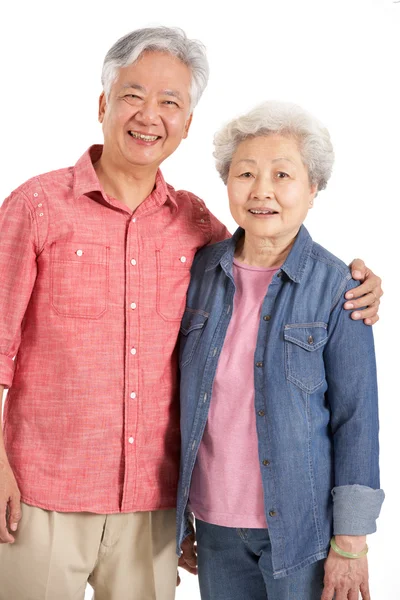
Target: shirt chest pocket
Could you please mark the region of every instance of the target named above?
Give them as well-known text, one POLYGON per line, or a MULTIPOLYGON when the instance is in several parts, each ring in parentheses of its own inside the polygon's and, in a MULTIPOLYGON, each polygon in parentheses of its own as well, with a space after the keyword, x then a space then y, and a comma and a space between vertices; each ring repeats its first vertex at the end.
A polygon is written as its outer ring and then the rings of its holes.
POLYGON ((179 360, 179 364, 181 368, 187 366, 191 361, 198 345, 209 315, 204 311, 187 308, 184 313, 180 329, 179 360))
POLYGON ((158 314, 166 321, 181 321, 186 301, 186 296, 188 287, 190 280, 190 270, 194 256, 194 250, 185 250, 178 248, 173 248, 166 247, 156 250, 156 267, 157 275, 156 298, 156 309, 158 314))
POLYGON ((51 247, 51 284, 50 291, 52 307, 60 316, 91 319, 96 319, 102 316, 107 310, 108 298, 109 258, 109 248, 100 244, 67 242, 69 243, 57 242, 51 247))
POLYGON ((292 324, 287 324, 284 328, 285 352, 285 367, 287 379, 307 393, 313 393, 325 380, 325 371, 323 357, 323 350, 327 340, 327 324, 322 323, 292 324))

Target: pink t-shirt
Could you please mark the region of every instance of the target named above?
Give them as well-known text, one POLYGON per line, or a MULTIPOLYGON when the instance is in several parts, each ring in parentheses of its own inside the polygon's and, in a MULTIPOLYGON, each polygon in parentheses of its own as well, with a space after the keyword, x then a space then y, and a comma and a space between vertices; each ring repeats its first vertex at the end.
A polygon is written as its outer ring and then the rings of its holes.
POLYGON ((246 528, 267 528, 259 460, 256 424, 254 381, 254 355, 259 327, 261 307, 269 285, 278 268, 263 268, 249 266, 234 260, 233 271, 236 288, 232 315, 219 361, 213 387, 212 399, 208 419, 192 476, 189 504, 196 517, 206 522, 222 526, 246 528))

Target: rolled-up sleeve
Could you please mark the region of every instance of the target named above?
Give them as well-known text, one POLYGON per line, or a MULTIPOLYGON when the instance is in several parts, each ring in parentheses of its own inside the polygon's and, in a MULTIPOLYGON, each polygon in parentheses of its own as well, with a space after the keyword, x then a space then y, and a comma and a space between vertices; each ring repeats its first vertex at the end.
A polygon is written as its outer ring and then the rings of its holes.
POLYGON ((329 336, 324 353, 326 376, 328 385, 327 398, 331 412, 331 429, 333 441, 335 484, 332 491, 333 503, 333 519, 334 535, 365 535, 376 531, 376 523, 385 494, 380 488, 379 465, 379 439, 378 398, 375 354, 372 328, 367 326, 362 321, 354 321, 348 312, 343 309, 344 300, 343 295, 354 286, 354 281, 350 280, 343 285, 329 323, 329 336))
POLYGON ((37 273, 36 258, 36 235, 35 218, 24 193, 16 191, 5 200, 0 208, 0 385, 4 385, 6 388, 11 386, 14 374, 14 358, 18 350, 21 338, 21 324, 31 296, 37 273))

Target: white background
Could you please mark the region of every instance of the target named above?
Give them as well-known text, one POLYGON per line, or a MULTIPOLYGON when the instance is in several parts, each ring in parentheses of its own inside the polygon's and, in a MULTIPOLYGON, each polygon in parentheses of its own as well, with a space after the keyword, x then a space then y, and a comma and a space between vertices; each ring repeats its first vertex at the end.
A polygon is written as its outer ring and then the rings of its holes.
MULTIPOLYGON (((1 162, 0 197, 4 197, 24 180, 39 173, 73 164, 90 144, 103 140, 96 113, 102 60, 109 47, 122 35, 138 27, 160 24, 183 27, 189 36, 201 39, 207 46, 211 69, 210 84, 195 113, 189 137, 163 167, 167 180, 177 188, 186 188, 203 197, 213 212, 233 230, 234 226, 229 214, 225 190, 215 171, 212 156, 212 136, 222 123, 266 98, 296 101, 319 117, 330 129, 336 153, 335 169, 327 190, 321 193, 306 222, 314 238, 347 262, 358 255, 383 278, 385 291, 379 324, 375 328, 381 403, 381 463, 382 485, 387 495, 377 533, 369 538, 372 599, 394 600, 400 597, 397 573, 400 559, 399 526, 399 399, 397 381, 399 333, 397 246, 400 192, 399 175, 400 94, 399 90, 400 30, 400 3, 382 0, 285 0, 199 1, 121 1, 69 0, 63 3, 39 0, 3 4, 0 16, 1 82, 0 107, 1 162)), ((176 598, 199 599, 195 577, 184 577, 176 598)))

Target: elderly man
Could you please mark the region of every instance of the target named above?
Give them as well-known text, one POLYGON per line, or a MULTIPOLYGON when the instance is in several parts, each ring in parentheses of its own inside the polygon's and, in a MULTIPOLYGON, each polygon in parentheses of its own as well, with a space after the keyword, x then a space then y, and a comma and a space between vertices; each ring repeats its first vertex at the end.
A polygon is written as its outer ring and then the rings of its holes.
MULTIPOLYGON (((188 134, 193 110, 207 84, 208 68, 203 46, 176 29, 158 28, 134 31, 117 42, 105 56, 99 110, 105 145, 91 147, 74 166, 33 178, 14 191, 3 203, 0 218, 0 385, 9 389, 4 416, 4 443, 0 437, 0 600, 82 600, 87 582, 93 586, 96 600, 171 600, 174 596, 177 558, 174 551, 176 490, 178 477, 179 443, 176 342, 195 251, 230 234, 193 193, 175 190, 165 182, 158 168, 188 134)), ((353 307, 369 307, 355 316, 375 322, 381 281, 358 263, 354 265, 365 283, 354 292, 353 307)), ((193 572, 191 536, 184 543, 183 565, 193 572)))

